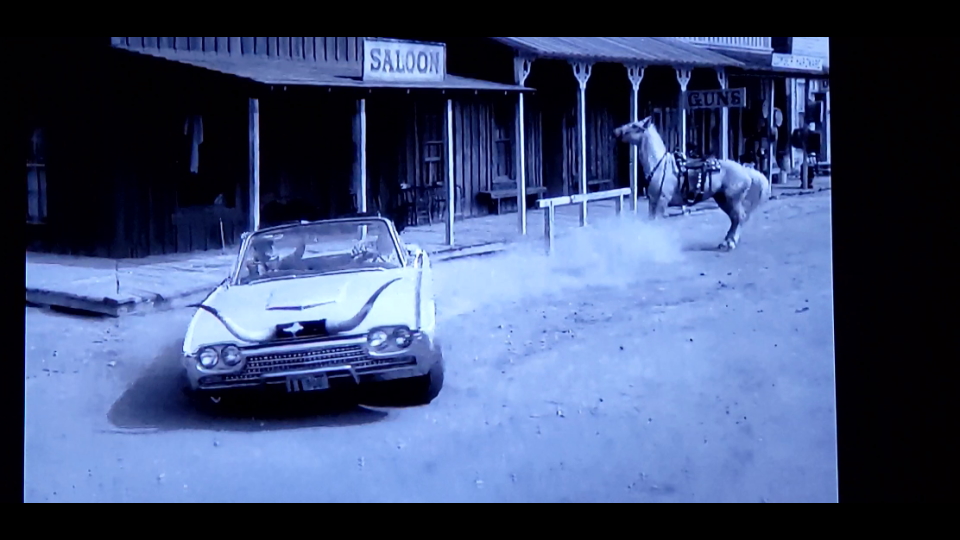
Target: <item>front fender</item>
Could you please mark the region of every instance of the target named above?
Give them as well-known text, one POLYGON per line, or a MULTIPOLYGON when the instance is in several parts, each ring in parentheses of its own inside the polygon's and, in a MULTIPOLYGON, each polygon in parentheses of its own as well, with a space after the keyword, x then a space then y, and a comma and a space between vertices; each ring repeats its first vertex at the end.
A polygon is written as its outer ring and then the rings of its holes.
POLYGON ((420 310, 419 314, 420 320, 420 330, 431 335, 435 330, 436 326, 436 305, 434 293, 434 289, 432 265, 429 256, 425 251, 421 251, 421 256, 422 260, 420 269, 419 286, 420 310))
MULTIPOLYGON (((203 309, 197 308, 188 326, 184 336, 182 351, 185 355, 195 354, 202 346, 213 343, 227 343, 236 342, 236 338, 211 314, 203 309)), ((226 287, 222 285, 214 290, 201 304, 210 304, 226 287)))

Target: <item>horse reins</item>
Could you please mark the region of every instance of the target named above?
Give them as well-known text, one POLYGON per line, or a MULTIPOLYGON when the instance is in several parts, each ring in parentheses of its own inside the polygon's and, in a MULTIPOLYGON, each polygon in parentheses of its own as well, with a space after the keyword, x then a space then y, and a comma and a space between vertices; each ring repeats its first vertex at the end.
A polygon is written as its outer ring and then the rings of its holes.
MULTIPOLYGON (((665 152, 656 165, 652 171, 646 176, 646 182, 649 186, 649 184, 655 173, 660 167, 669 153, 670 152, 665 150, 665 152)), ((659 188, 658 197, 662 195, 662 187, 665 181, 665 169, 664 171, 659 188)))

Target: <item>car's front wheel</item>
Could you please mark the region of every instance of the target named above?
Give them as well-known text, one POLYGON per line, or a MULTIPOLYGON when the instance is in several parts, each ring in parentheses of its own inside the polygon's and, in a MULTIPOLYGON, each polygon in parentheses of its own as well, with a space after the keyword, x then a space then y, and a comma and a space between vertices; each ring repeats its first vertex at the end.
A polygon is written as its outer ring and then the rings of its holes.
POLYGON ((180 388, 183 395, 190 405, 199 409, 212 410, 221 403, 221 397, 217 394, 212 392, 192 388, 185 375, 181 379, 180 384, 180 388))
POLYGON ((442 360, 434 364, 428 373, 422 376, 406 381, 405 396, 411 405, 425 405, 431 403, 439 394, 442 389, 444 382, 445 367, 442 360))

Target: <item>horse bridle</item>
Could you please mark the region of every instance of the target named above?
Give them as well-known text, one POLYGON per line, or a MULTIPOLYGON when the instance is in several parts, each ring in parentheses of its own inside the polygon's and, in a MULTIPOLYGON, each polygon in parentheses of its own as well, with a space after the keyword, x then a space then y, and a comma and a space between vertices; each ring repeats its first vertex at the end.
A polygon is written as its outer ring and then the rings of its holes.
MULTIPOLYGON (((666 150, 660 159, 657 164, 654 168, 647 176, 645 180, 648 185, 656 172, 660 167, 663 163, 665 159, 670 152, 666 150)), ((665 170, 664 170, 658 192, 660 197, 662 194, 662 188, 665 181, 665 170)))

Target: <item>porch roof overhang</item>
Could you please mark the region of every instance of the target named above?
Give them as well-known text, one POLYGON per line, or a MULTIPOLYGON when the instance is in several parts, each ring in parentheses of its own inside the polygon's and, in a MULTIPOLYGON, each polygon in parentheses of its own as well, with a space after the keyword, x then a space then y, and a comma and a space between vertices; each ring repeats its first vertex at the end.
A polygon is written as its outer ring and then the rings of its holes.
POLYGON ((517 50, 537 57, 558 59, 641 64, 648 65, 706 67, 738 67, 743 65, 741 61, 671 37, 492 37, 492 39, 517 50))
POLYGON ((734 75, 744 75, 764 77, 788 78, 829 79, 829 67, 824 65, 822 71, 796 69, 773 66, 773 53, 760 53, 744 51, 714 50, 714 52, 742 61, 743 65, 730 73, 734 75))
POLYGON ((398 81, 365 81, 358 77, 352 77, 327 71, 321 66, 312 62, 292 60, 224 57, 211 55, 183 53, 167 54, 157 52, 131 51, 137 53, 187 65, 271 86, 298 86, 336 88, 379 89, 412 89, 516 92, 533 92, 532 88, 463 77, 446 74, 443 81, 420 82, 398 81))

